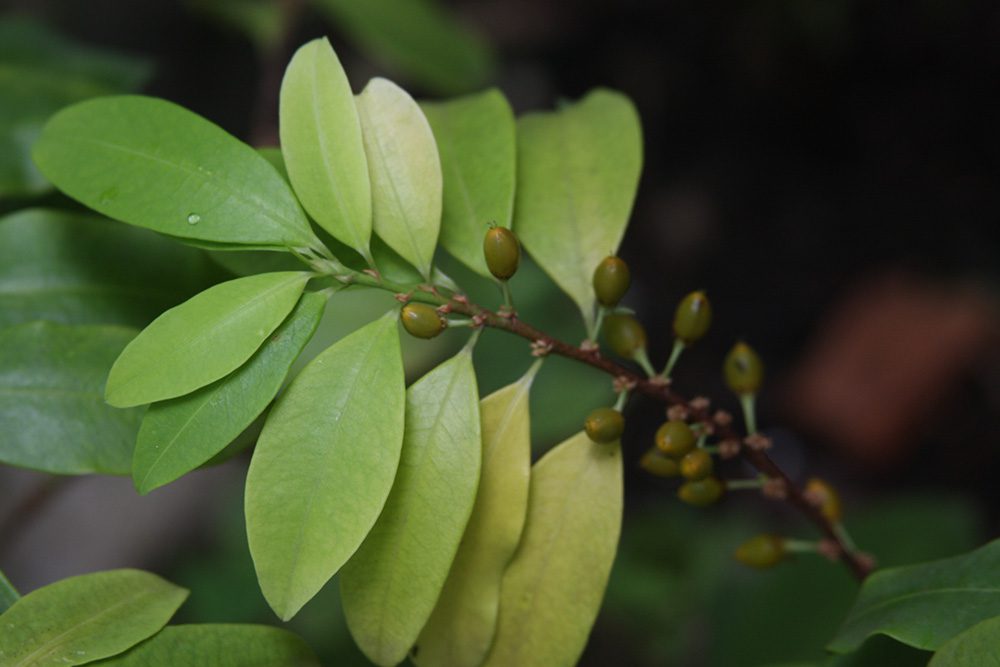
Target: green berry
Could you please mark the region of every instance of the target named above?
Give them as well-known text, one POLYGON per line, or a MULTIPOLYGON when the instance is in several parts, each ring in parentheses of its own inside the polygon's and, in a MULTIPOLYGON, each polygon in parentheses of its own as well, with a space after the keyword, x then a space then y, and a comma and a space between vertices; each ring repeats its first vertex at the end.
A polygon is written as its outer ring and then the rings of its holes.
POLYGON ((416 337, 426 339, 434 338, 444 330, 446 322, 434 308, 424 303, 408 303, 401 309, 401 317, 402 323, 407 332, 416 337))
POLYGON ((712 474, 713 470, 713 461, 711 455, 703 449, 694 449, 686 454, 680 461, 679 465, 681 474, 687 479, 693 481, 702 480, 712 474))
POLYGON ((649 473, 659 477, 670 478, 680 476, 680 469, 677 461, 663 454, 654 446, 649 449, 643 456, 640 461, 640 466, 649 473))
POLYGON ((726 357, 724 363, 724 378, 727 385, 732 391, 738 394, 755 394, 759 389, 762 383, 764 374, 762 361, 755 351, 744 342, 740 341, 734 345, 726 357))
POLYGON ((818 478, 812 478, 807 481, 804 491, 807 496, 818 501, 820 511, 826 519, 833 523, 839 523, 842 518, 842 510, 839 495, 835 489, 825 480, 818 478))
POLYGON ((517 271, 520 258, 520 245, 514 233, 506 228, 498 226, 492 226, 486 233, 483 246, 486 263, 491 273, 499 280, 505 281, 511 278, 517 271))
POLYGON ((615 313, 605 317, 603 325, 604 336, 608 345, 614 353, 624 358, 632 359, 638 351, 646 348, 646 335, 644 327, 632 315, 615 313))
POLYGON ((740 545, 736 550, 734 556, 740 562, 748 566, 761 569, 770 568, 782 561, 786 555, 784 540, 779 536, 771 534, 762 534, 754 537, 740 545))
POLYGON ((678 490, 677 494, 680 500, 691 505, 701 507, 707 506, 713 504, 719 500, 724 492, 724 488, 721 482, 716 478, 711 476, 704 479, 695 481, 689 481, 683 484, 678 490))
POLYGON ((710 326, 712 315, 711 305, 704 291, 697 291, 689 294, 681 301, 675 312, 673 326, 676 337, 685 344, 690 344, 702 338, 710 326))
POLYGON ((624 429, 624 418, 618 410, 611 408, 604 407, 593 410, 586 419, 584 424, 587 435, 593 441, 597 443, 606 444, 619 440, 624 429))
POLYGON ((615 256, 610 256, 603 259, 594 272, 592 283, 598 302, 605 307, 615 307, 627 291, 630 285, 630 271, 627 264, 620 258, 615 256))
POLYGON ((679 460, 694 448, 696 441, 696 437, 690 428, 685 422, 678 420, 670 420, 661 425, 657 431, 655 438, 656 445, 663 454, 679 460))

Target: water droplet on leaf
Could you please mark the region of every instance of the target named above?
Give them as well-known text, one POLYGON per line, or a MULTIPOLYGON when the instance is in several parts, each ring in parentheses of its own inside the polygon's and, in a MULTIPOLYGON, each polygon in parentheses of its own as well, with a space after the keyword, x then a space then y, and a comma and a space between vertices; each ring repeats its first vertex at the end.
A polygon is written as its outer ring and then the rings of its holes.
POLYGON ((190 213, 187 217, 187 221, 190 225, 194 225, 198 224, 201 220, 201 216, 195 213, 190 213))

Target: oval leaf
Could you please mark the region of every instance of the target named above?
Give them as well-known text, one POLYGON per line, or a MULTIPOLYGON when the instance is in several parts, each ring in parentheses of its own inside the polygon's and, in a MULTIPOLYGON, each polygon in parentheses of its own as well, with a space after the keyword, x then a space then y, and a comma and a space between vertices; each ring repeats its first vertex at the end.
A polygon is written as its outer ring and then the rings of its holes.
POLYGON ((930 662, 928 667, 1000 667, 1000 615, 977 624, 946 642, 934 656, 930 662))
POLYGON ((546 272, 578 305, 589 328, 593 321, 595 299, 592 286, 593 271, 604 257, 616 252, 628 222, 639 181, 642 159, 642 138, 639 118, 633 104, 623 94, 598 88, 578 102, 555 112, 526 114, 519 119, 517 130, 517 184, 514 230, 527 249, 546 272))
POLYGON ((879 570, 866 579, 851 612, 828 649, 838 653, 845 653, 855 649, 869 636, 879 632, 918 649, 935 650, 952 637, 981 621, 1000 614, 1000 539, 963 555, 922 564, 879 570))
POLYGON ((599 609, 614 558, 620 531, 623 497, 623 470, 619 444, 597 445, 582 432, 551 449, 532 469, 527 520, 521 542, 509 567, 503 577, 496 637, 485 665, 497 667, 516 665, 523 667, 568 667, 576 663, 583 651, 599 609))
POLYGON ((507 100, 499 90, 492 89, 485 92, 439 103, 421 103, 422 108, 433 130, 440 155, 443 183, 443 209, 439 243, 451 254, 471 269, 486 277, 491 277, 483 256, 483 242, 489 221, 510 228, 514 203, 516 141, 514 117, 507 100))
POLYGON ((316 221, 333 236, 368 258, 372 223, 371 189, 358 115, 349 83, 342 67, 328 40, 324 38, 308 42, 295 53, 285 73, 280 92, 280 134, 282 151, 289 178, 303 206, 316 221))
POLYGON ((140 96, 113 96, 86 101, 61 110, 47 123, 32 153, 42 172, 64 193, 109 217, 176 237, 214 242, 266 246, 304 247, 318 244, 290 188, 269 163, 252 149, 202 117, 165 100, 140 96))
POLYGON ((529 391, 538 365, 520 380, 489 395, 480 402, 482 433, 482 467, 479 486, 473 510, 448 577, 432 614, 419 637, 411 659, 422 667, 474 667, 482 663, 493 640, 499 604, 501 578, 519 543, 526 518, 531 460, 529 409, 529 391))
POLYGON ((123 654, 100 663, 101 667, 181 667, 194 664, 216 667, 319 667, 319 661, 302 639, 290 632, 270 626, 234 624, 169 625, 153 637, 123 654))
POLYGON ((306 272, 282 272, 256 275, 225 282, 208 289, 158 317, 127 346, 112 368, 108 379, 106 398, 111 405, 126 407, 182 396, 225 376, 246 362, 294 307, 309 277, 306 272))
POLYGON ((208 461, 242 433, 264 410, 277 393, 291 366, 315 331, 323 312, 326 298, 317 293, 310 293, 303 296, 297 307, 246 364, 230 375, 191 394, 150 406, 139 430, 133 461, 133 477, 137 490, 142 494, 174 480, 208 461))
POLYGON ((187 591, 147 572, 129 569, 123 569, 71 577, 36 590, 20 599, 0 617, 0 663, 12 667, 35 665, 78 665, 118 654, 159 631, 167 622, 188 595, 187 591))
POLYGON ((103 397, 105 382, 111 365, 135 334, 135 330, 115 326, 89 325, 70 326, 45 322, 31 322, 0 330, 0 424, 4 425, 0 438, 0 462, 60 474, 127 474, 130 468, 135 436, 142 418, 142 409, 118 410, 105 404, 103 397))
POLYGON ((374 230, 392 249, 417 268, 426 281, 430 279, 432 262, 441 220, 442 204, 442 179, 441 166, 433 133, 420 108, 412 98, 396 84, 381 78, 373 78, 357 98, 357 106, 360 118, 372 187, 374 230))
POLYGON ((481 454, 480 421, 476 380, 471 358, 471 350, 467 348, 420 379, 406 391, 406 427, 399 470, 384 510, 366 540, 344 568, 341 577, 342 604, 349 629, 363 652, 376 664, 386 666, 402 662, 428 618, 441 591, 472 509, 479 477, 481 454))
POLYGON ((264 597, 283 620, 291 618, 333 576, 364 540, 385 504, 398 465, 403 434, 405 391, 396 315, 394 311, 337 342, 313 360, 292 382, 270 413, 253 456, 247 477, 245 507, 250 550, 264 597))

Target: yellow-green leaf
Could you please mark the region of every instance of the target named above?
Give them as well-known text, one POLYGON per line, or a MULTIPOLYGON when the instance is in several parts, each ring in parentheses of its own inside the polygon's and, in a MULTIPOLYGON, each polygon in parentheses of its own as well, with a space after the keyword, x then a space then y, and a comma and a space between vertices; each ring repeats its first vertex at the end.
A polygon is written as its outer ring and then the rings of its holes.
POLYGON ((384 511, 362 546, 343 569, 341 583, 343 607, 349 630, 364 653, 379 666, 399 664, 417 639, 441 591, 473 507, 481 463, 480 415, 476 380, 471 359, 471 350, 467 348, 423 377, 406 391, 406 427, 399 469, 384 511))
POLYGON ((520 545, 502 580, 500 606, 496 637, 484 666, 495 667, 570 667, 576 663, 583 651, 600 606, 615 555, 620 531, 623 497, 623 476, 620 446, 595 444, 582 432, 554 447, 532 468, 527 520, 520 545))
POLYGON ((471 516, 446 582, 432 614, 417 641, 412 658, 420 667, 474 667, 481 664, 491 645, 495 631, 499 602, 501 578, 519 543, 526 518, 531 460, 529 411, 529 391, 538 366, 534 366, 523 378, 485 397, 480 404, 482 431, 482 465, 479 487, 471 516))

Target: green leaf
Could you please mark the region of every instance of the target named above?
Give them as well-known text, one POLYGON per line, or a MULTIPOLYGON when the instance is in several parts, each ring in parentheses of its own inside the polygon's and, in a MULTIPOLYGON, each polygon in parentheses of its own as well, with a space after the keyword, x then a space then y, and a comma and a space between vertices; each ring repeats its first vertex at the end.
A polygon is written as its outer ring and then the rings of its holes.
POLYGON ((372 187, 374 229, 386 244, 415 266, 425 279, 430 279, 433 257, 441 221, 442 203, 442 179, 441 166, 433 133, 419 106, 403 89, 386 79, 374 78, 356 98, 372 187))
POLYGON ((640 122, 634 106, 623 94, 598 88, 578 102, 554 112, 528 114, 520 118, 518 124, 517 184, 514 230, 533 257, 550 276, 577 304, 590 328, 594 317, 593 271, 603 258, 617 251, 630 215, 639 180, 642 160, 642 140, 640 122))
POLYGON ((996 540, 978 549, 959 556, 931 562, 876 571, 864 582, 854 606, 837 635, 827 648, 839 654, 856 649, 869 636, 879 632, 916 648, 936 650, 952 637, 983 620, 1000 614, 1000 540, 996 540))
POLYGON ((175 104, 160 99, 138 96, 118 96, 89 100, 64 109, 51 118, 34 148, 33 157, 44 174, 64 193, 109 217, 176 237, 205 242, 253 246, 304 247, 319 244, 289 187, 267 160, 211 122, 175 104))
POLYGON ((180 667, 186 665, 204 665, 214 667, 319 667, 319 661, 302 639, 288 631, 264 625, 234 624, 169 625, 153 637, 123 654, 99 663, 100 667, 180 667))
POLYGON ((946 642, 930 660, 929 667, 1000 667, 1000 615, 974 625, 946 642))
POLYGON ((433 130, 440 155, 443 178, 443 207, 440 242, 445 249, 471 269, 486 277, 491 277, 483 256, 483 242, 489 221, 510 228, 512 218, 515 183, 515 161, 516 145, 514 117, 507 100, 499 90, 492 89, 485 92, 439 103, 423 102, 421 106, 433 130))
POLYGON ((233 371, 247 361, 294 307, 310 275, 304 272, 279 272, 243 277, 214 286, 159 316, 127 346, 112 368, 108 380, 106 399, 112 406, 127 407, 178 397, 205 386, 233 371))
POLYGON ((553 448, 532 468, 527 520, 522 539, 514 558, 503 577, 496 637, 484 666, 568 667, 576 663, 583 651, 599 609, 614 558, 620 531, 623 496, 622 461, 619 444, 597 445, 581 432, 553 448))
POLYGON ((282 151, 288 174, 300 201, 312 217, 333 236, 368 258, 372 223, 371 190, 361 128, 349 81, 326 37, 304 44, 294 55, 285 73, 280 92, 280 132, 282 151))
POLYGON ((20 598, 20 594, 2 571, 0 571, 0 615, 4 612, 20 598))
POLYGON ((32 592, 20 599, 6 612, 0 616, 0 657, 5 666, 14 667, 44 665, 80 665, 120 653, 157 632, 163 627, 187 596, 188 592, 150 573, 129 569, 121 569, 67 578, 32 592))
POLYGON ((398 464, 403 436, 405 393, 396 311, 391 312, 346 337, 316 357, 292 382, 270 413, 252 459, 247 478, 245 507, 249 545, 262 591, 272 608, 284 621, 292 617, 355 552, 376 521, 389 493, 398 464))
POLYGON ((399 472, 378 522, 341 574, 341 592, 347 625, 360 648, 377 665, 390 666, 403 661, 432 611, 448 575, 475 500, 481 461, 481 440, 479 402, 471 351, 468 347, 414 383, 406 392, 406 426, 399 472))
POLYGON ((325 297, 317 293, 310 293, 303 296, 298 306, 260 348, 249 361, 233 373, 191 394, 150 406, 139 430, 133 461, 133 477, 137 490, 142 494, 172 481, 208 461, 231 442, 260 415, 277 393, 289 369, 315 331, 324 310, 325 297))
POLYGON ((487 396, 480 403, 482 430, 482 467, 478 491, 472 513, 447 579, 433 612, 418 638, 412 659, 422 667, 475 667, 482 663, 493 640, 498 612, 501 578, 519 543, 526 518, 531 460, 529 412, 529 391, 537 369, 537 364, 518 381, 487 396))
POLYGON ((269 54, 281 48, 281 40, 288 29, 288 21, 281 5, 271 0, 186 0, 185 5, 191 9, 221 24, 235 29, 245 34, 262 55, 269 54))
POLYGON ((144 326, 157 315, 211 284, 220 273, 200 252, 172 242, 145 230, 135 229, 93 216, 48 209, 27 209, 0 218, 0 326, 41 319, 66 323, 100 323, 144 326))
POLYGON ((60 474, 104 473, 109 474, 127 474, 130 468, 133 445, 142 415, 142 409, 114 410, 103 402, 104 384, 113 361, 135 334, 135 330, 114 326, 90 325, 70 326, 45 322, 30 322, 0 330, 0 424, 4 425, 0 440, 0 462, 60 474))
POLYGON ((481 86, 492 73, 494 57, 486 42, 462 26, 435 0, 321 0, 313 0, 314 4, 326 11, 336 23, 343 25, 345 32, 374 58, 402 74, 409 80, 444 94, 468 92, 481 86))

